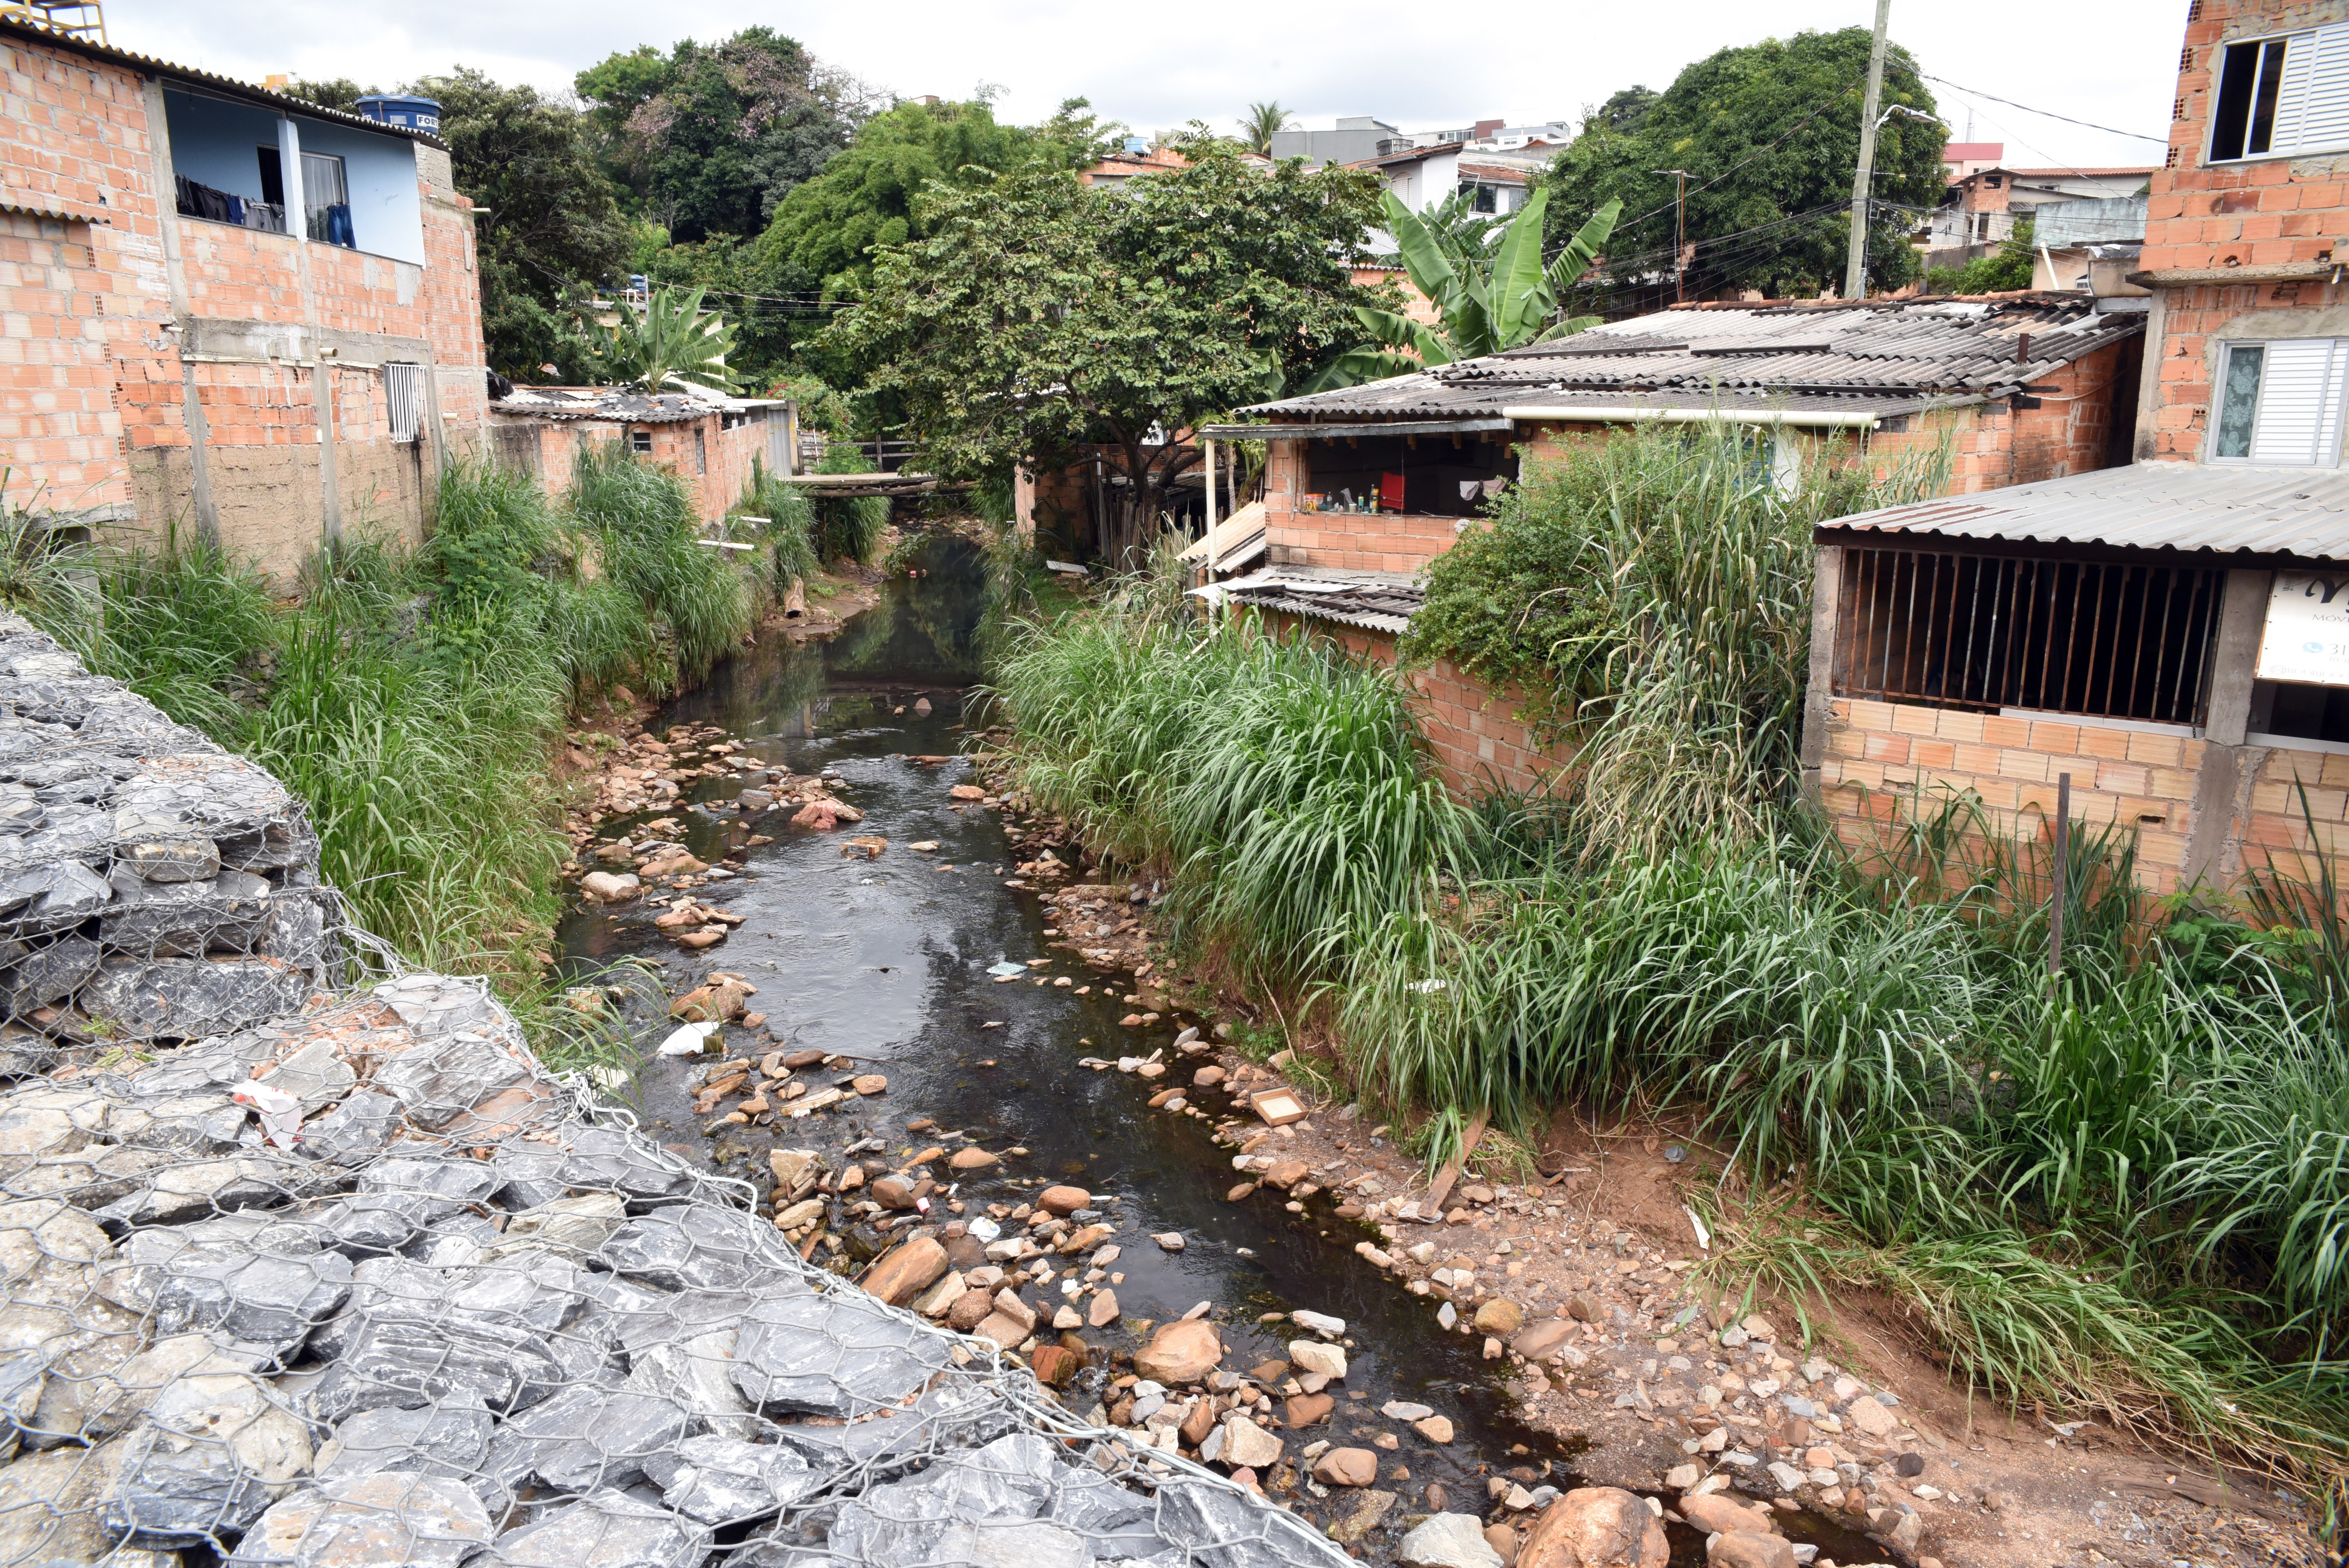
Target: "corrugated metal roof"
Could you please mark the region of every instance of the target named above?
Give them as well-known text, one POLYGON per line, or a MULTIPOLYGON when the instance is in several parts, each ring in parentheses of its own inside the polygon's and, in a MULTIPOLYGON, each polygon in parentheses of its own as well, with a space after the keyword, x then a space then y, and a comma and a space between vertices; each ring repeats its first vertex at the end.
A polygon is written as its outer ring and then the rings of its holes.
POLYGON ((729 406, 674 392, 655 396, 608 388, 554 388, 517 387, 509 397, 491 402, 491 411, 562 420, 599 420, 641 424, 685 422, 725 412, 729 406))
POLYGON ((1199 596, 1228 595, 1233 602, 1273 612, 1297 614, 1398 635, 1407 628, 1409 617, 1424 603, 1424 588, 1416 579, 1403 574, 1322 567, 1273 567, 1216 587, 1193 590, 1199 596))
POLYGON ((445 149, 447 144, 436 136, 321 106, 292 96, 207 71, 183 66, 0 16, 0 36, 68 51, 128 67, 142 74, 201 83, 223 92, 295 114, 318 119, 445 149))
POLYGON ((2349 561, 2349 472, 2153 462, 2039 481, 1972 496, 1945 498, 1856 514, 1825 526, 1860 531, 1936 533, 1953 537, 2199 552, 2247 552, 2349 561))
POLYGON ((0 212, 17 214, 44 219, 110 225, 110 215, 102 211, 88 211, 66 207, 50 196, 31 192, 0 191, 0 212))
POLYGON ((2096 312, 2094 299, 2075 294, 2048 293, 1985 300, 1937 299, 1813 307, 1783 304, 1656 314, 1597 327, 1579 335, 1358 387, 1281 400, 1244 410, 1299 417, 1465 415, 1524 406, 1605 406, 1607 394, 1630 395, 1638 406, 1702 407, 1719 402, 1802 407, 1805 397, 1832 397, 1826 407, 1898 414, 1951 402, 2001 396, 2144 329, 2141 317, 2096 312))

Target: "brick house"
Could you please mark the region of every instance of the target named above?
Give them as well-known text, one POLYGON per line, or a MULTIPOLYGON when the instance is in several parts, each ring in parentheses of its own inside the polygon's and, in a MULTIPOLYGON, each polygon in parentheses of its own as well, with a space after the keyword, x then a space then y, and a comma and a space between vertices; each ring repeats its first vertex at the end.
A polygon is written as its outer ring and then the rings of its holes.
MULTIPOLYGON (((1569 337, 1359 387, 1291 398, 1247 410, 1268 424, 1209 428, 1208 438, 1267 439, 1269 455, 1260 504, 1267 563, 1226 590, 1272 614, 1306 620, 1368 656, 1389 660, 1420 597, 1419 573, 1480 515, 1486 498, 1563 449, 1639 424, 1726 421, 1752 428, 1763 452, 1785 471, 1820 450, 1878 463, 1947 450, 1952 492, 1969 494, 2127 461, 2146 301, 2063 294, 1689 305, 1612 324, 1569 337)), ((1414 674, 1423 720, 1446 774, 1464 788, 1488 779, 1514 789, 1533 789, 1560 767, 1515 717, 1523 703, 1440 666, 1414 674)))
POLYGON ((321 542, 362 526, 419 540, 441 462, 479 441, 486 391, 471 204, 453 189, 449 151, 434 137, 330 110, 269 90, 0 17, 0 460, 8 469, 6 505, 108 535, 158 541, 172 527, 202 529, 273 573, 290 574, 321 542))
POLYGON ((798 430, 795 404, 786 399, 740 398, 692 387, 651 396, 608 387, 517 387, 489 402, 491 447, 502 465, 534 475, 551 495, 567 489, 574 459, 588 444, 620 441, 646 461, 667 469, 688 481, 703 522, 719 521, 744 495, 756 461, 777 476, 797 473, 798 430))
POLYGON ((2075 817, 2137 830, 2142 875, 2158 891, 2198 883, 2218 889, 2277 855, 2341 852, 2349 805, 2349 624, 2333 606, 2349 581, 2349 482, 2341 450, 2349 392, 2349 0, 2194 0, 2188 14, 2168 164, 2153 175, 2137 284, 2151 294, 2131 466, 1847 518, 1821 532, 1804 760, 1819 798, 1855 830, 1921 790, 1971 789, 2016 832, 2038 831, 2068 773, 2075 817))

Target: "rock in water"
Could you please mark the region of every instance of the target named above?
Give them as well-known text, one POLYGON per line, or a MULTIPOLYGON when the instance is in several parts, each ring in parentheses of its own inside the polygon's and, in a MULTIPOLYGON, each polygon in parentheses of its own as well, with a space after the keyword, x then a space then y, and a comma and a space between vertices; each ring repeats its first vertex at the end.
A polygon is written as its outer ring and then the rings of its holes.
POLYGON ((1135 1369, 1141 1376, 1172 1387, 1195 1381, 1219 1364, 1225 1350, 1214 1326, 1204 1320, 1187 1319, 1162 1325, 1135 1357, 1135 1369))
POLYGON ((1325 1451, 1314 1464, 1313 1476, 1326 1484, 1351 1487, 1367 1487, 1377 1480, 1378 1457, 1372 1450, 1358 1448, 1339 1448, 1325 1451))
POLYGON ((1437 1512, 1426 1519, 1404 1536, 1399 1550, 1399 1560, 1410 1568, 1503 1568, 1503 1559, 1485 1540, 1480 1521, 1473 1515, 1437 1512))
POLYGON ((1793 1543, 1777 1534, 1741 1531, 1714 1536, 1707 1548, 1707 1568, 1798 1568, 1793 1543))
POLYGON ((901 1244, 877 1261, 860 1282, 867 1291, 892 1305, 906 1305, 947 1271, 949 1260, 943 1245, 932 1237, 920 1236, 901 1244))
POLYGON ((1038 1205, 1054 1215, 1063 1217, 1092 1206, 1092 1194, 1083 1189, 1066 1185, 1057 1185, 1044 1189, 1037 1200, 1038 1205))
POLYGON ((1541 1512, 1520 1549, 1516 1568, 1667 1568, 1671 1552, 1661 1522, 1635 1493, 1614 1488, 1585 1488, 1568 1491, 1541 1512))

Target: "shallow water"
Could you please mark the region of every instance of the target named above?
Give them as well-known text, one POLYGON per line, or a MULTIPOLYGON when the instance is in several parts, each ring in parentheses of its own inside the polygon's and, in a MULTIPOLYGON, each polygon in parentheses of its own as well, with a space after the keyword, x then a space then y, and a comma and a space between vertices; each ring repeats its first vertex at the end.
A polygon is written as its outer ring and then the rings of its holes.
MULTIPOLYGON (((1005 831, 992 811, 951 809, 947 790, 968 768, 908 759, 957 751, 965 692, 979 676, 980 572, 973 547, 949 536, 928 543, 916 562, 932 575, 891 581, 883 600, 827 644, 771 642, 730 662, 656 722, 723 726, 742 746, 747 764, 837 773, 865 820, 854 831, 885 836, 891 847, 877 861, 843 857, 840 834, 789 830, 776 812, 757 824, 777 841, 750 850, 742 878, 698 889, 699 897, 747 919, 712 954, 687 956, 655 931, 644 906, 574 911, 559 933, 570 965, 581 975, 622 956, 657 961, 676 992, 714 967, 743 975, 760 989, 752 1004, 788 1047, 834 1051, 890 1079, 885 1095, 771 1129, 736 1128, 706 1140, 691 1108, 688 1064, 654 1058, 635 1096, 649 1131, 676 1147, 765 1187, 768 1147, 820 1147, 836 1170, 838 1150, 871 1136, 885 1139, 890 1161, 932 1140, 905 1124, 924 1116, 994 1150, 1029 1150, 960 1188, 963 1198, 1019 1203, 1033 1194, 1014 1177, 1071 1182, 1092 1191, 1119 1223, 1122 1322, 1083 1336, 1103 1348, 1133 1348, 1133 1320, 1164 1321, 1211 1302, 1233 1370, 1283 1355, 1287 1326, 1257 1324, 1260 1313, 1309 1309, 1347 1319, 1350 1370, 1331 1421, 1287 1438, 1289 1456, 1319 1438, 1366 1446, 1375 1432, 1395 1432, 1401 1449, 1381 1455, 1381 1488, 1402 1494, 1391 1520, 1424 1510, 1427 1483, 1442 1483, 1455 1511, 1485 1511, 1485 1475, 1527 1465, 1566 1488, 1569 1449, 1516 1419, 1475 1337, 1435 1331, 1427 1302, 1399 1290, 1350 1250, 1367 1233, 1319 1212, 1288 1214, 1277 1191, 1227 1204, 1231 1154, 1199 1119, 1148 1109, 1143 1079, 1077 1067, 1080 1057, 1150 1053, 1194 1019, 1172 1016, 1147 1031, 1121 1031, 1116 997, 991 979, 989 965, 1052 956, 1039 975, 1095 978, 1047 942, 1038 895, 1002 885, 1011 872, 1005 831), (1440 1447, 1375 1411, 1394 1398, 1431 1406, 1455 1423, 1455 1441, 1440 1447), (1181 1253, 1164 1253, 1147 1236, 1173 1229, 1187 1239, 1181 1253), (904 846, 936 839, 935 855, 904 846)), ((711 779, 661 812, 612 820, 615 830, 660 814, 678 818, 694 853, 714 863, 754 829, 680 808, 739 792, 743 784, 711 779)), ((1353 1501, 1341 1490, 1325 1501, 1299 1493, 1289 1501, 1319 1522, 1353 1501)), ((1675 1529, 1675 1563, 1703 1560, 1692 1532, 1675 1529)), ((1395 1532, 1365 1542, 1371 1556, 1391 1556, 1395 1532)), ((1067 1398, 1081 1412, 1094 1398, 1081 1387, 1067 1398)))

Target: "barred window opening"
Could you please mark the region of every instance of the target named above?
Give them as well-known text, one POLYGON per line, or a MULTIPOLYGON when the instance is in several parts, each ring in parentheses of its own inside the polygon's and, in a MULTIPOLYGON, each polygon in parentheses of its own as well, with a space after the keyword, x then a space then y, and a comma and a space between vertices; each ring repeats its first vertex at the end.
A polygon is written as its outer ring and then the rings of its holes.
POLYGON ((394 441, 407 443, 418 440, 422 426, 426 401, 423 366, 405 363, 386 363, 382 369, 390 436, 394 441))
POLYGON ((1833 670, 1837 695, 1995 712, 2013 708, 2142 722, 2189 725, 2200 722, 2225 571, 2146 563, 2042 560, 1896 549, 1849 549, 1843 557, 1833 670))

